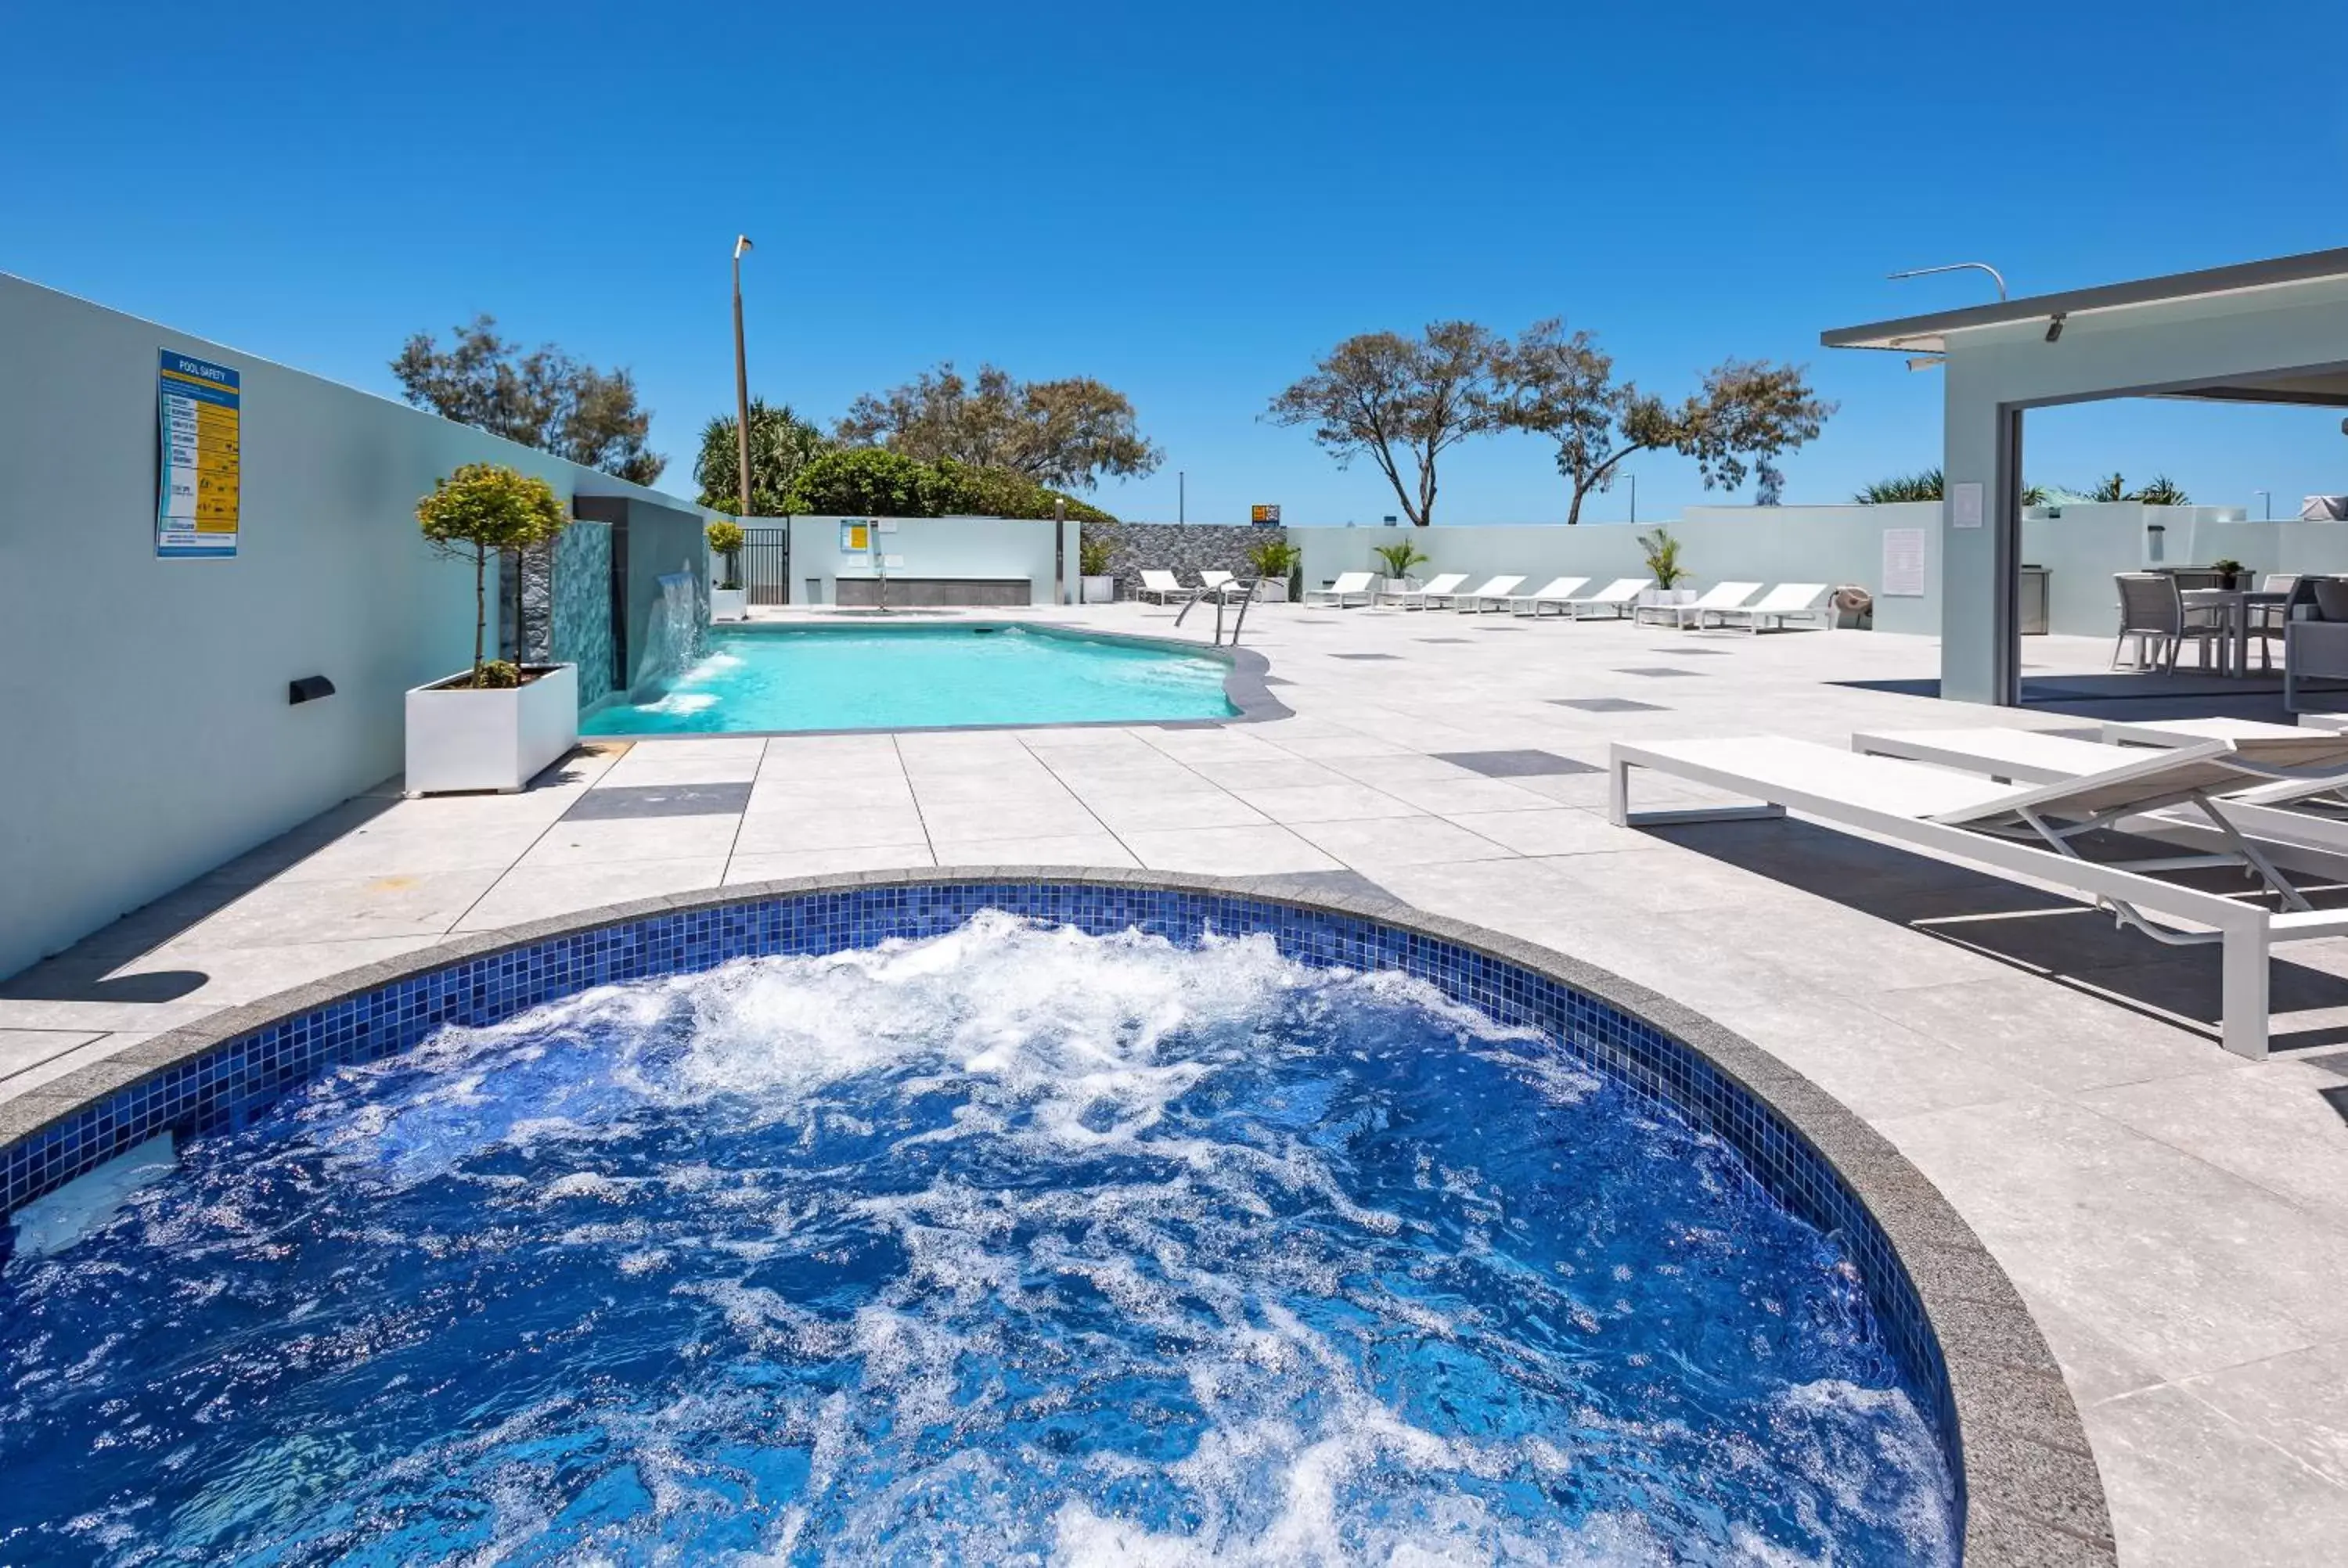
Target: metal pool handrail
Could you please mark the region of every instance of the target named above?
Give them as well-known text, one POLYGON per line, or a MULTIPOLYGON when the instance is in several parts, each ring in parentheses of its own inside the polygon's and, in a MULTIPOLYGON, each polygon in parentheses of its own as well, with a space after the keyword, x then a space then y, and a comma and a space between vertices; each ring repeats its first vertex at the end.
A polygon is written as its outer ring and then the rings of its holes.
POLYGON ((1202 591, 1187 601, 1176 619, 1176 627, 1179 627, 1192 608, 1211 594, 1216 602, 1216 624, 1211 646, 1223 647, 1223 612, 1232 589, 1244 586, 1244 593, 1240 601, 1240 610, 1231 628, 1230 646, 1237 648, 1249 606, 1256 601, 1263 579, 1260 577, 1244 579, 1235 578, 1220 588, 1202 591))

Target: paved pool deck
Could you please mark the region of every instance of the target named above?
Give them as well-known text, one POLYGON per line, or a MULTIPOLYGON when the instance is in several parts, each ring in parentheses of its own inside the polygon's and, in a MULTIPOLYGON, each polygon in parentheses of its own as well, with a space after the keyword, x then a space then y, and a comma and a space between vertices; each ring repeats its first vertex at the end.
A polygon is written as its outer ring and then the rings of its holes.
MULTIPOLYGON (((1555 948, 1684 1001, 1783 1058, 1881 1131, 1949 1196, 2021 1287, 2066 1371, 2106 1489, 2125 1563, 2337 1563, 2348 1541, 2348 941, 2293 945, 2275 963, 2278 1054, 2253 1065, 2217 1048, 2215 957, 2161 948, 2061 899, 1794 820, 1629 831, 1604 820, 1610 741, 1776 733, 1844 744, 1855 728, 2065 723, 2058 713, 1956 708, 1900 690, 1936 672, 1934 641, 1866 633, 1696 634, 1619 623, 1272 606, 1252 612, 1249 636, 1293 718, 1215 728, 1132 726, 592 743, 521 794, 406 801, 389 781, 0 986, 0 1100, 216 1009, 466 932, 655 894, 868 867, 1060 863, 1264 876, 1284 886, 1372 891, 1555 948)), ((984 616, 1173 636, 1172 610, 1124 604, 984 616)), ((2107 643, 2049 637, 2028 641, 2024 660, 2043 671, 2101 672, 2107 643)), ((1643 804, 1704 794, 1643 779, 1643 804)), ((2113 712, 2203 711, 2119 698, 2113 712)))

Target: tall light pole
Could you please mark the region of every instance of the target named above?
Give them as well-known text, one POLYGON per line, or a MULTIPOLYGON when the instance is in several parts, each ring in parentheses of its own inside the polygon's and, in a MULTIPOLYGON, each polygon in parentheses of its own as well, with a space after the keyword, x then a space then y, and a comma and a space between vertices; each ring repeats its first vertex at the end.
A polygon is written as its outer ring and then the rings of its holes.
POLYGON ((2271 495, 2269 490, 2253 490, 2253 495, 2262 498, 2264 505, 2262 520, 2271 521, 2271 495))
POLYGON ((754 248, 747 236, 738 236, 733 253, 733 318, 737 384, 737 475, 738 517, 750 516, 750 472, 747 363, 744 336, 740 264, 743 254, 754 248))
POLYGON ((1637 486, 1636 474, 1632 472, 1625 475, 1630 486, 1629 506, 1630 509, 1629 520, 1632 525, 1636 524, 1636 493, 1637 486))

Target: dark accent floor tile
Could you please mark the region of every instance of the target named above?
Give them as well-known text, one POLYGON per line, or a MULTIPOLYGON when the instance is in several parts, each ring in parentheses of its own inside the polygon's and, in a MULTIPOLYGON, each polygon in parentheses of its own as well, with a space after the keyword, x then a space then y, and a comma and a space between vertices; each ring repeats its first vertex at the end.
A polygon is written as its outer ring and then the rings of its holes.
POLYGON ((1469 642, 1469 639, 1456 637, 1431 637, 1415 639, 1414 641, 1427 644, 1464 644, 1469 642))
POLYGON ((1331 656, 1340 659, 1354 661, 1389 661, 1397 660, 1400 656, 1389 653, 1371 652, 1355 652, 1352 653, 1337 653, 1331 656))
POLYGON ((1603 697, 1589 699, 1557 699, 1546 700, 1552 704, 1591 712, 1669 712, 1663 706, 1622 698, 1603 697))
POLYGON ((1587 774, 1601 771, 1594 765, 1540 750, 1524 749, 1434 754, 1438 758, 1488 777, 1499 778, 1587 774))
POLYGON ((654 817, 697 815, 738 815, 746 809, 752 787, 748 782, 703 784, 601 786, 591 787, 565 815, 564 821, 654 817))
POLYGON ((2344 1122, 2348 1122, 2348 1087, 2320 1090, 2319 1094, 2330 1105, 2344 1122))
POLYGON ((1613 672, 1645 677, 1694 677, 1699 672, 1671 667, 1632 667, 1617 670, 1613 672))
POLYGON ((1724 657, 1734 656, 1731 650, 1715 648, 1683 647, 1651 651, 1655 653, 1669 657, 1724 657))

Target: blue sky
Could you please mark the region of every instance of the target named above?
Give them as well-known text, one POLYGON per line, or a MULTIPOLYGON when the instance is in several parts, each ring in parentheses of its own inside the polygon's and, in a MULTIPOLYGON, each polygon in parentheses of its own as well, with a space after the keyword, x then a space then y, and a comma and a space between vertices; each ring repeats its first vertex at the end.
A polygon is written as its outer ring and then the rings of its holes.
MULTIPOLYGON (((994 360, 1021 377, 1093 374, 1128 393, 1169 460, 1160 475, 1101 492, 1124 516, 1171 518, 1180 468, 1194 520, 1279 501, 1292 521, 1369 523, 1397 507, 1366 464, 1341 472, 1304 436, 1259 422, 1264 403, 1343 335, 1459 314, 1511 331, 1549 313, 1594 331, 1640 383, 1675 395, 1724 355, 1804 360, 1842 411, 1787 466, 1789 500, 1840 500, 1867 478, 1937 461, 1940 383, 1889 356, 1819 350, 1820 329, 1986 298, 1978 276, 1886 282, 1897 268, 1983 258, 2025 293, 2348 243, 2348 99, 2322 78, 2348 51, 2348 7, 2330 0, 2208 6, 2054 3, 2021 14, 1871 5, 1465 5, 557 6, 16 6, 0 71, 0 268, 337 379, 389 393, 386 363, 407 333, 493 312, 510 334, 634 370, 680 490, 702 420, 732 406, 727 252, 737 230, 758 242, 747 269, 753 389, 824 416, 940 359, 994 360)), ((2033 417, 2031 477, 2065 483, 2164 470, 2209 502, 2348 488, 2348 446, 2334 414, 2123 403, 2033 417)), ((1496 436, 1445 460, 1438 521, 1559 518, 1565 495, 1538 440, 1496 436)), ((1706 498, 1690 465, 1653 456, 1636 463, 1643 518, 1706 498)))

